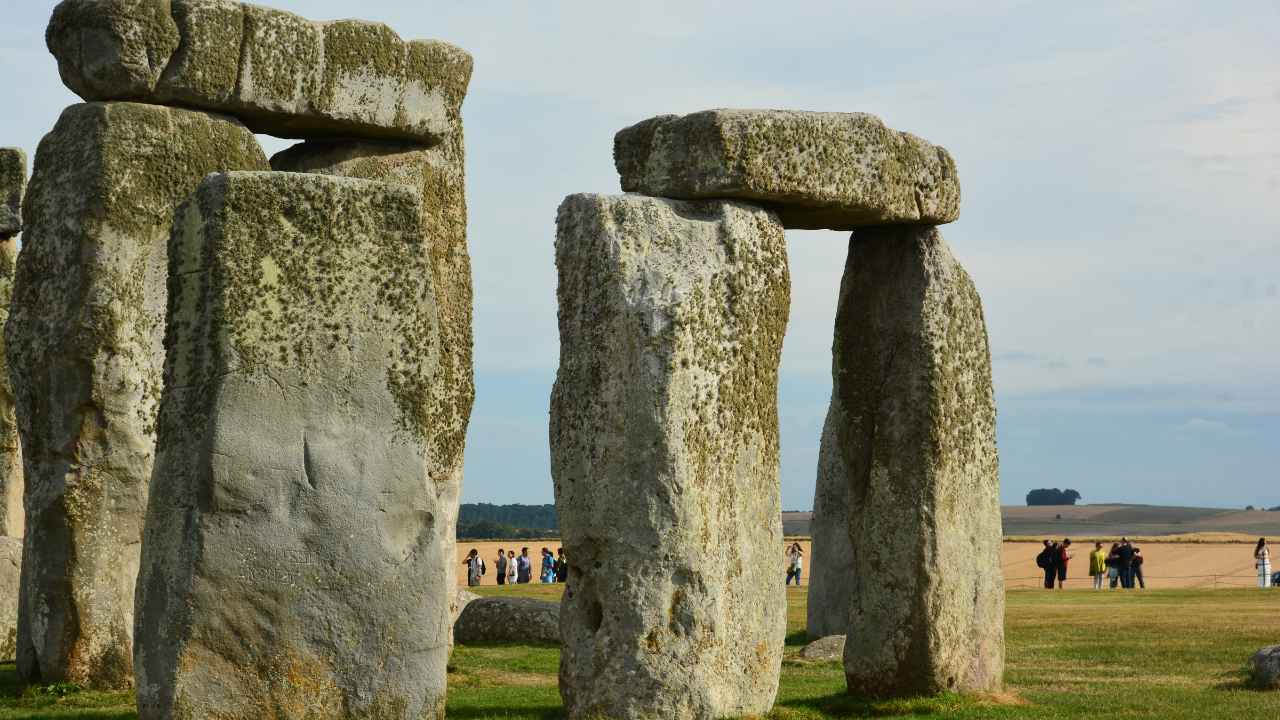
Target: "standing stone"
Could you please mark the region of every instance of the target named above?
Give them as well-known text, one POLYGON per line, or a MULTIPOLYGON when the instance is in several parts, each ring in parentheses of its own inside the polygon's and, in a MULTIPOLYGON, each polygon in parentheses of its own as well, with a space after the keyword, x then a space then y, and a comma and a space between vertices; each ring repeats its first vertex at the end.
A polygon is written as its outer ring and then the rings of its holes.
MULTIPOLYGON (((17 547, 20 554, 24 525, 21 447, 17 426, 14 397, 4 354, 3 336, 0 332, 0 536, 19 538, 17 547)), ((21 202, 25 191, 26 177, 26 157, 22 150, 14 148, 0 148, 0 328, 7 322, 18 253, 17 235, 21 228, 21 202)), ((0 601, 11 601, 16 614, 18 587, 15 574, 12 598, 4 597, 0 601)))
POLYGON ((682 199, 727 198, 747 200, 775 210, 785 228, 849 230, 868 225, 952 222, 959 217, 960 187, 954 161, 946 150, 918 137, 886 127, 880 119, 870 114, 764 110, 716 109, 683 116, 666 115, 652 118, 620 131, 615 138, 615 162, 624 191, 682 199))
POLYGON ((437 491, 445 573, 442 583, 456 584, 456 521, 463 477, 465 439, 474 398, 472 307, 473 287, 467 240, 467 216, 464 169, 465 151, 461 117, 455 117, 455 129, 442 144, 429 148, 413 145, 380 144, 355 141, 307 141, 277 154, 271 158, 273 170, 315 173, 401 183, 420 190, 422 197, 423 249, 428 253, 440 322, 441 348, 439 393, 426 410, 428 431, 426 441, 429 472, 437 491))
POLYGON ((17 668, 27 682, 73 682, 96 688, 123 688, 132 684, 133 595, 142 525, 153 456, 155 413, 161 386, 168 241, 174 210, 207 173, 230 168, 266 168, 266 159, 252 134, 236 121, 200 112, 128 103, 92 103, 69 107, 40 145, 25 206, 25 227, 5 339, 24 451, 26 522, 17 668))
POLYGON ((865 581, 853 583, 844 664, 850 693, 884 697, 950 691, 996 691, 1002 686, 1004 596, 1000 562, 1001 527, 994 408, 988 341, 979 294, 935 227, 870 227, 853 233, 836 318, 833 366, 832 441, 823 444, 823 453, 840 455, 830 467, 845 468, 849 502, 848 529, 854 553, 854 574, 865 581))
POLYGON ((833 396, 821 437, 818 469, 810 530, 812 539, 809 588, 806 609, 807 616, 806 631, 809 638, 816 639, 836 635, 843 636, 848 629, 850 604, 857 576, 849 533, 849 495, 848 474, 839 445, 838 431, 849 422, 837 398, 833 396))
POLYGON ((561 612, 560 690, 571 718, 714 718, 767 713, 776 696, 786 623, 786 598, 777 556, 782 540, 778 454, 777 371, 789 309, 789 275, 783 229, 772 212, 729 201, 686 202, 638 196, 572 195, 559 207, 557 245, 561 361, 551 400, 550 442, 557 511, 571 570, 561 612))
POLYGON ((11 537, 0 537, 0 662, 12 662, 16 655, 18 603, 22 554, 22 539, 11 537))
POLYGON ((169 331, 156 463, 138 584, 137 661, 139 718, 353 718, 393 720, 443 717, 452 581, 446 585, 440 503, 427 452, 432 405, 440 394, 440 335, 418 191, 397 184, 289 173, 231 173, 209 177, 179 212, 170 252, 169 331))
POLYGON ((284 11, 226 0, 64 0, 55 9, 46 34, 47 47, 56 58, 63 83, 85 100, 126 100, 182 106, 232 114, 255 131, 286 137, 371 137, 436 143, 451 131, 450 117, 458 112, 473 59, 462 49, 438 40, 405 41, 384 24, 351 20, 317 23, 284 11))

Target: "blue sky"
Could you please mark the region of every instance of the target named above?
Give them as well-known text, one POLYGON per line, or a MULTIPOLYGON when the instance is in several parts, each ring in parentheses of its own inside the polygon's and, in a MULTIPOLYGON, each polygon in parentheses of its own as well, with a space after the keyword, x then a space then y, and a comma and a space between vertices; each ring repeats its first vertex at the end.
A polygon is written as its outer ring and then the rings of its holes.
MULTIPOLYGON (((553 249, 555 207, 569 192, 618 192, 610 151, 614 131, 651 115, 719 107, 764 107, 867 112, 951 149, 964 186, 962 217, 943 232, 983 293, 993 350, 1004 500, 1013 504, 1034 486, 1075 487, 1089 500, 1232 506, 1280 503, 1280 134, 1280 3, 1120 1, 1103 3, 983 2, 755 2, 534 3, 312 0, 274 0, 269 3, 319 20, 358 16, 388 22, 405 38, 446 38, 474 54, 475 73, 466 106, 470 240, 475 279, 477 402, 469 439, 464 501, 551 502, 546 429, 548 398, 557 360, 553 249)), ((783 505, 798 510, 811 505, 818 439, 828 397, 832 320, 848 237, 835 232, 791 232, 793 304, 780 381, 783 505)), ((53 0, 25 0, 6 8, 0 35, 0 82, 7 103, 0 115, 0 145, 34 146, 74 96, 62 87, 42 36, 53 0)), ((270 152, 288 143, 264 137, 270 152)))

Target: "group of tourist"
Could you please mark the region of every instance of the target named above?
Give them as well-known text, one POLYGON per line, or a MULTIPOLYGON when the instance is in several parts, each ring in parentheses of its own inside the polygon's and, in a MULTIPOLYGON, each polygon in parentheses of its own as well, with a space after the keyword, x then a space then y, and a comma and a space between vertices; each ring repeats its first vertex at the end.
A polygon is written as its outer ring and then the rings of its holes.
MULTIPOLYGON (((532 579, 533 564, 527 547, 522 547, 518 557, 513 550, 498 549, 495 561, 496 581, 498 585, 531 583, 532 579)), ((568 576, 568 565, 563 548, 558 548, 554 555, 548 547, 543 547, 541 551, 541 564, 539 577, 540 583, 564 583, 568 576)), ((487 570, 486 562, 480 557, 477 550, 472 548, 463 563, 467 568, 467 581, 469 586, 479 586, 487 570)))
MULTIPOLYGON (((1101 590, 1109 583, 1111 590, 1119 587, 1127 589, 1140 588, 1145 589, 1145 579, 1143 571, 1144 559, 1139 548, 1135 546, 1125 537, 1120 542, 1114 543, 1108 552, 1101 542, 1095 543, 1095 549, 1089 554, 1089 571, 1095 590, 1101 590)), ((1036 563, 1044 572, 1044 588, 1062 590, 1067 579, 1069 565, 1074 556, 1071 550, 1072 542, 1069 538, 1058 542, 1044 539, 1043 548, 1036 558, 1036 563)))

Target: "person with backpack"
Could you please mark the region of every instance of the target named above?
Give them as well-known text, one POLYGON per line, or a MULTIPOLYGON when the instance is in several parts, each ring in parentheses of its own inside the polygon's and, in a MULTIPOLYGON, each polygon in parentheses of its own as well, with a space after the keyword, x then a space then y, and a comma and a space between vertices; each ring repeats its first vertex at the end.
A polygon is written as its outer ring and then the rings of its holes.
POLYGON ((1107 559, 1108 555, 1103 549, 1103 545, 1100 541, 1095 544, 1095 549, 1090 555, 1090 574, 1093 579, 1093 586, 1094 590, 1102 590, 1104 585, 1104 580, 1108 573, 1107 559))
POLYGON ((480 558, 477 550, 474 548, 469 551, 468 557, 463 562, 467 567, 467 578, 468 586, 475 587, 481 584, 482 578, 486 571, 485 562, 480 558))
POLYGON ((1047 539, 1043 541, 1043 549, 1036 558, 1036 565, 1044 571, 1044 585, 1045 589, 1053 589, 1057 575, 1056 558, 1058 554, 1057 547, 1051 540, 1047 539))

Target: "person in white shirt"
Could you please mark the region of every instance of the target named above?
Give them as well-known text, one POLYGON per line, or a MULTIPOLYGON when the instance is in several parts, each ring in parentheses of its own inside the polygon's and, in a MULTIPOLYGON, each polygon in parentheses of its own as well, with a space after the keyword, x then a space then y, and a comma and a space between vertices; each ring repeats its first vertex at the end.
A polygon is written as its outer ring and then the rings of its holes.
POLYGON ((1259 539, 1254 554, 1256 566, 1259 574, 1259 588, 1268 588, 1271 584, 1271 568, 1269 548, 1267 541, 1264 537, 1259 539))
POLYGON ((517 569, 518 563, 514 551, 508 551, 507 576, 507 584, 512 585, 516 584, 517 580, 517 569))

